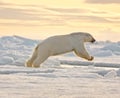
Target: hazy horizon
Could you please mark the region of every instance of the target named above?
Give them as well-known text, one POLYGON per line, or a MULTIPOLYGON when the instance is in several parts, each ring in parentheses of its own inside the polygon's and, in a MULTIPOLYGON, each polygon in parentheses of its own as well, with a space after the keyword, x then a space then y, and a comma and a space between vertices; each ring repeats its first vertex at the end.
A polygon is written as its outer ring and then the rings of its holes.
POLYGON ((0 0, 0 36, 9 36, 16 35, 33 39, 44 39, 50 36, 65 34, 71 33, 74 32, 87 32, 92 34, 97 40, 101 40, 105 41, 106 40, 115 41, 119 41, 120 35, 120 2, 117 0, 108 0, 104 1, 92 0, 66 0, 62 1, 56 0, 49 1, 51 0, 32 0, 28 1, 20 0, 0 0))

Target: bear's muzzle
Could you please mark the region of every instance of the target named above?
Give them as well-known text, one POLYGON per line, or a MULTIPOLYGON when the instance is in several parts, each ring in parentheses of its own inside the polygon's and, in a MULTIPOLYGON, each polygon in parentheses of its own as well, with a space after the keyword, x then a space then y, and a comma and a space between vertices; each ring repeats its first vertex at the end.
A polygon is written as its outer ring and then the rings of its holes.
POLYGON ((94 39, 90 42, 94 43, 96 40, 94 39))

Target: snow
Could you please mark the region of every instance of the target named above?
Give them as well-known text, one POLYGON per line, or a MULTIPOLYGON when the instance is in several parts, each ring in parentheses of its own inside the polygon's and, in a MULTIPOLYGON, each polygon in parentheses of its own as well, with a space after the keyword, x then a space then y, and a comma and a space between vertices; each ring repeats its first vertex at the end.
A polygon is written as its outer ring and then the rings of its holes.
POLYGON ((5 36, 0 38, 0 98, 114 98, 120 98, 120 42, 115 42, 105 41, 107 42, 100 41, 93 44, 89 43, 85 45, 89 53, 94 56, 95 59, 91 62, 78 57, 73 54, 75 53, 68 53, 63 55, 52 57, 45 61, 40 68, 30 68, 24 67, 25 62, 31 55, 34 48, 38 43, 42 41, 43 40, 34 40, 25 38, 18 36, 14 35, 16 36, 5 36))

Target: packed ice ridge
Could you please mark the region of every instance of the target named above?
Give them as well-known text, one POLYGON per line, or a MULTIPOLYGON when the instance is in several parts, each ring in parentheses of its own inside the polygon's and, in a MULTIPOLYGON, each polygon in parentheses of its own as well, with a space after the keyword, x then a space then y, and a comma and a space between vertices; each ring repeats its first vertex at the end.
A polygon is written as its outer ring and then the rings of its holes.
MULTIPOLYGON (((29 39, 14 35, 15 36, 5 36, 0 38, 0 55, 1 53, 0 58, 1 58, 0 61, 0 65, 8 65, 6 64, 15 65, 21 65, 23 66, 25 62, 29 57, 31 55, 34 48, 38 43, 42 41, 43 40, 35 40, 29 39)), ((88 51, 92 55, 96 58, 105 59, 104 62, 99 62, 95 63, 98 64, 98 63, 102 65, 107 64, 111 65, 110 64, 112 63, 117 66, 119 66, 120 62, 115 62, 117 61, 113 62, 106 62, 106 58, 113 58, 113 57, 117 59, 119 59, 120 53, 120 42, 112 42, 108 41, 104 42, 102 41, 98 41, 100 42, 97 42, 93 44, 88 43, 87 42, 86 47, 88 51)), ((85 64, 90 64, 94 63, 83 61, 81 58, 77 59, 68 61, 70 60, 66 58, 76 58, 76 56, 72 53, 68 53, 57 57, 54 57, 59 59, 56 59, 52 59, 52 61, 50 57, 50 61, 48 58, 49 61, 48 64, 53 61, 53 63, 55 62, 56 64, 56 60, 57 60, 57 63, 58 61, 60 65, 61 61, 63 64, 63 61, 61 59, 62 57, 65 58, 68 60, 65 61, 64 59, 64 63, 66 62, 69 63, 67 62, 72 62, 73 65, 74 63, 74 65, 79 63, 81 64, 82 62, 85 66, 85 64)))
MULTIPOLYGON (((79 66, 88 66, 90 65, 96 67, 108 67, 119 68, 120 66, 119 58, 120 54, 120 42, 115 42, 105 41, 107 42, 100 41, 102 42, 97 42, 93 44, 89 43, 85 44, 87 49, 90 53, 92 55, 96 58, 98 58, 91 62, 89 62, 75 56, 73 53, 69 53, 62 55, 54 57, 50 57, 50 58, 42 64, 45 66, 52 66, 56 67, 61 65, 59 64, 65 64, 79 66)), ((1 52, 0 59, 0 65, 9 65, 24 66, 24 65, 26 61, 32 53, 33 50, 36 45, 42 41, 43 40, 34 40, 25 38, 18 36, 14 35, 16 36, 5 36, 0 38, 0 54, 1 52)))

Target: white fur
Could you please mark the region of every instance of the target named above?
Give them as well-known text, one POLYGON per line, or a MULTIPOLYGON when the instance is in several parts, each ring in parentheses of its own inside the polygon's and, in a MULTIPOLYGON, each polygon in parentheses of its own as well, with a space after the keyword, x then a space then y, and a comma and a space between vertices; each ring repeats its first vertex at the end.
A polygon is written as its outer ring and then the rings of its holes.
POLYGON ((66 35, 62 35, 50 37, 42 42, 43 43, 38 44, 33 53, 32 57, 26 62, 26 66, 29 67, 39 67, 41 63, 42 63, 50 56, 52 56, 62 54, 68 52, 74 51, 77 56, 84 58, 88 60, 93 60, 93 57, 89 55, 84 46, 84 42, 90 42, 95 41, 93 37, 88 33, 84 33, 78 32, 79 33, 74 33, 66 35))

